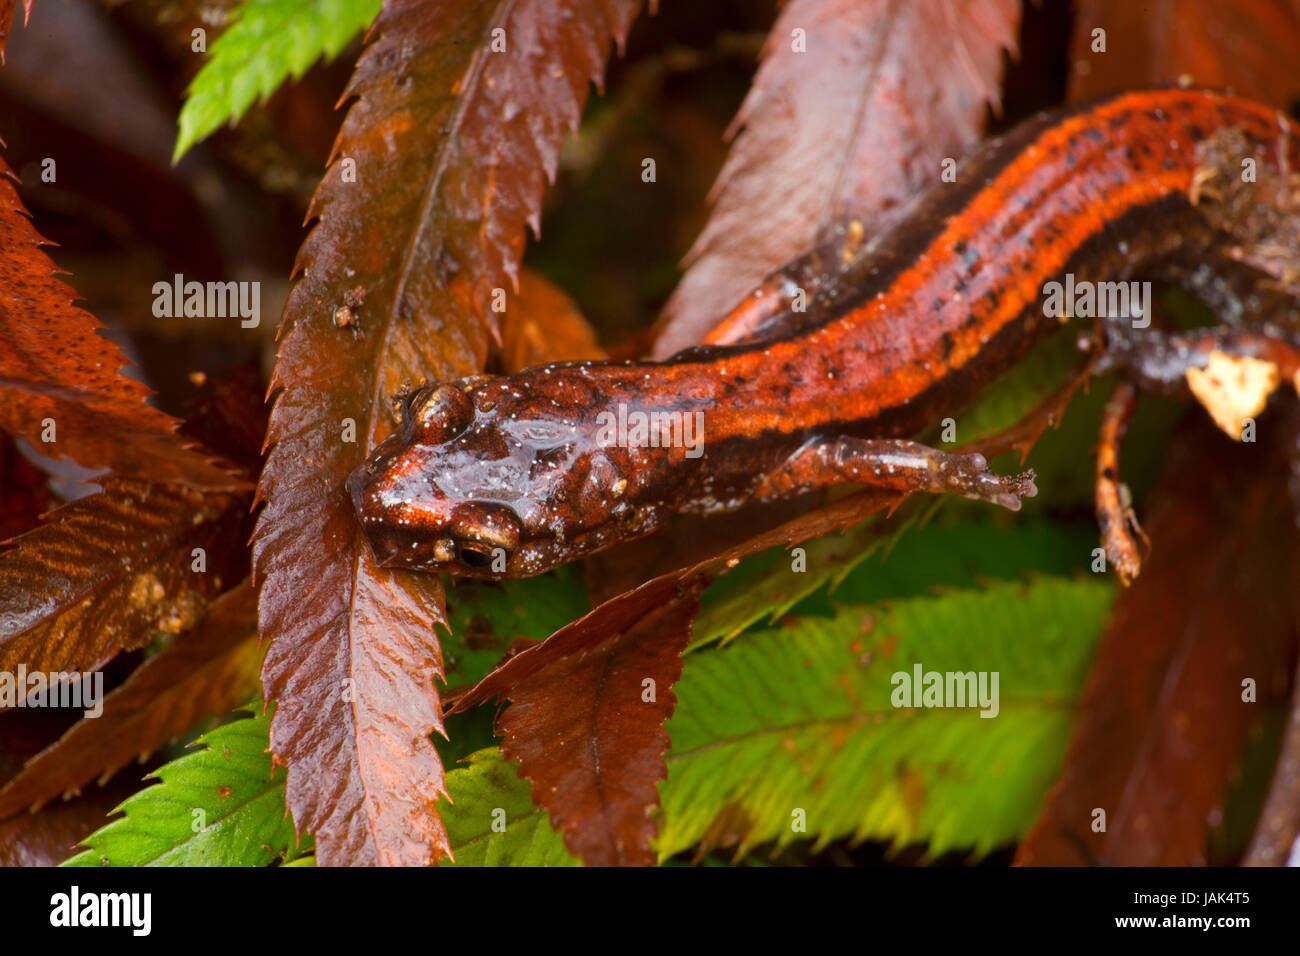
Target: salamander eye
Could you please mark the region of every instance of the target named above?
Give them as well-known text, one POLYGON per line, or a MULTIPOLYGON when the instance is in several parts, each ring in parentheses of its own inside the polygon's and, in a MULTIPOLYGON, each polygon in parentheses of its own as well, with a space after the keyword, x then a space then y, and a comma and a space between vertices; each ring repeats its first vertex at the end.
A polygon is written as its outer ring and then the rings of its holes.
POLYGON ((484 542, 472 541, 462 541, 457 543, 457 555, 460 562, 469 567, 481 568, 491 566, 496 548, 484 542))
POLYGON ((410 425, 419 441, 429 444, 439 444, 451 440, 465 430, 474 418, 474 406, 468 395, 455 385, 445 384, 421 389, 410 396, 403 410, 403 422, 410 425))

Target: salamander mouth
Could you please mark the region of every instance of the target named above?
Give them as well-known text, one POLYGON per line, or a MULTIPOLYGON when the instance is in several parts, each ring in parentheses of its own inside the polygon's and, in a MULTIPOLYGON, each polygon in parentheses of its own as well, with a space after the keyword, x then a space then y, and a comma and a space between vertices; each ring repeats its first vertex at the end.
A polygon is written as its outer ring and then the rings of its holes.
POLYGON ((364 528, 367 522, 366 505, 367 492, 374 471, 373 458, 354 469, 347 481, 346 486, 353 504, 354 511, 364 528))

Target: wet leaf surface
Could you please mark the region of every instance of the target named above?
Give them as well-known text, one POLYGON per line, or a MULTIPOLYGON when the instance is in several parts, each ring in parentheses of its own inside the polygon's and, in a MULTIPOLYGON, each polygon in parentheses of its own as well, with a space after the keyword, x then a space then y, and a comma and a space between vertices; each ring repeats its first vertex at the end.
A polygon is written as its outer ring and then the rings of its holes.
POLYGON ((208 494, 123 479, 105 479, 102 492, 55 509, 38 527, 12 540, 0 555, 0 669, 11 671, 22 665, 29 671, 93 670, 121 651, 147 646, 159 633, 176 634, 198 622, 209 603, 246 573, 248 522, 246 496, 208 494))
POLYGON ((732 125, 735 143, 711 194, 715 208, 687 258, 689 268, 662 313, 653 355, 662 358, 696 342, 770 272, 817 243, 826 232, 855 218, 863 225, 859 244, 877 234, 891 212, 921 188, 937 182, 943 157, 959 158, 978 137, 989 104, 998 105, 1004 50, 1014 51, 1021 4, 1016 0, 979 0, 961 5, 938 0, 795 0, 785 5, 769 36, 753 86, 732 125))
POLYGON ((502 340, 499 355, 502 371, 508 374, 531 366, 571 360, 599 360, 608 357, 598 343, 594 332, 571 297, 562 289, 534 270, 524 269, 520 275, 518 292, 508 298, 508 303, 502 322, 502 340))
MULTIPOLYGON (((12 31, 15 15, 18 5, 17 0, 0 0, 0 64, 3 64, 7 42, 12 31)), ((27 22, 34 4, 34 0, 23 0, 23 23, 27 22)))
POLYGON ((16 442, 0 433, 0 489, 4 490, 0 498, 0 543, 32 528, 37 522, 40 515, 53 506, 54 500, 48 488, 46 476, 19 453, 16 442))
POLYGON ((670 740, 662 728, 677 703, 671 689, 683 670, 681 655, 690 639, 701 583, 683 590, 674 602, 653 608, 626 603, 622 621, 587 616, 541 644, 517 655, 473 690, 475 700, 500 695, 511 701, 499 721, 504 756, 520 761, 520 774, 532 782, 534 801, 548 809, 553 826, 564 834, 567 849, 590 865, 650 865, 656 860, 650 846, 656 830, 653 816, 658 804, 657 784, 668 772, 663 756, 670 740))
POLYGON ((257 677, 261 656, 256 637, 256 594, 245 581, 216 601, 198 627, 177 636, 102 699, 102 712, 81 719, 52 744, 30 759, 21 771, 0 788, 0 818, 76 790, 96 778, 107 779, 130 762, 150 754, 210 716, 223 715, 248 699, 260 689, 257 677))
POLYGON ((1071 41, 1070 99, 1080 100, 1119 90, 1174 83, 1187 76, 1199 86, 1230 88, 1240 95, 1288 108, 1300 94, 1300 81, 1294 69, 1294 51, 1300 47, 1300 8, 1287 0, 1240 0, 1230 5, 1211 0, 1184 0, 1167 4, 1137 4, 1121 0, 1082 0, 1076 6, 1076 19, 1071 41))
POLYGON ((118 474, 209 489, 233 489, 248 484, 175 435, 179 422, 146 404, 149 390, 121 373, 127 363, 117 346, 97 333, 102 327, 90 314, 74 306, 75 292, 55 276, 56 268, 40 247, 43 242, 27 218, 8 168, 0 160, 0 398, 0 427, 56 458, 71 458, 85 467, 112 467, 118 474))
POLYGON ((1293 528, 1282 457, 1276 445, 1232 443, 1204 421, 1194 420, 1187 440, 1173 450, 1144 525, 1153 545, 1139 579, 1119 597, 1081 702, 1073 740, 1058 780, 1016 859, 1021 865, 1204 865, 1207 833, 1222 808, 1225 791, 1253 723, 1263 718, 1266 702, 1287 699, 1297 632, 1295 534, 1278 534, 1278 527, 1293 528), (1243 701, 1247 680, 1256 689, 1254 702, 1243 701), (1098 809, 1105 812, 1105 832, 1095 830, 1098 809))
POLYGON ((259 497, 265 504, 255 537, 255 574, 261 581, 260 626, 269 646, 263 673, 267 697, 279 702, 272 726, 272 751, 289 767, 288 800, 298 826, 317 834, 320 863, 427 863, 447 853, 447 842, 434 805, 443 790, 443 769, 428 735, 442 726, 434 680, 443 672, 435 625, 444 622, 441 586, 435 577, 378 569, 357 525, 345 487, 346 477, 393 428, 389 398, 404 387, 479 371, 487 359, 492 290, 514 285, 528 222, 537 228, 541 196, 564 134, 575 126, 590 83, 600 81, 612 41, 625 36, 640 0, 583 0, 565 5, 569 15, 556 20, 551 5, 539 2, 463 4, 396 1, 381 9, 348 90, 354 101, 312 208, 318 222, 300 252, 272 382, 275 397, 259 497), (349 421, 356 440, 344 441, 349 421))

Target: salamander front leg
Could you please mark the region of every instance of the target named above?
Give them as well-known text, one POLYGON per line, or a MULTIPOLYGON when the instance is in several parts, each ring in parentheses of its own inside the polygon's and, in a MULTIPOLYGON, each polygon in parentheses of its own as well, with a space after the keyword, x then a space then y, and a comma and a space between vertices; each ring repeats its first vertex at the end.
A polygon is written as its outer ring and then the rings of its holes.
POLYGON ((949 453, 930 448, 917 442, 902 440, 868 440, 842 436, 815 440, 803 446, 766 478, 755 494, 760 499, 790 495, 843 483, 858 483, 896 490, 955 494, 1000 505, 1014 511, 1019 510, 1022 498, 1036 495, 1033 470, 1014 476, 999 476, 988 471, 985 457, 976 453, 949 453))

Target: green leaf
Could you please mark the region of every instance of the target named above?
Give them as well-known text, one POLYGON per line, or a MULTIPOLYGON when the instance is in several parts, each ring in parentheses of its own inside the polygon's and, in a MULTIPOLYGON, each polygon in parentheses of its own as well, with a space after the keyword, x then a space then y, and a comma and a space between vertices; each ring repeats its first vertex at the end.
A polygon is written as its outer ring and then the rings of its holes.
POLYGON ((1067 745, 1073 708, 1110 603, 1113 588, 1101 580, 1040 577, 1027 584, 993 582, 987 588, 843 609, 834 618, 801 617, 792 628, 748 633, 730 645, 693 653, 676 688, 678 707, 667 728, 673 741, 661 794, 665 818, 658 844, 662 859, 696 845, 712 832, 728 832, 740 839, 740 852, 772 840, 779 846, 799 838, 926 842, 932 855, 967 847, 979 856, 1017 839, 1032 820, 1067 745), (927 672, 998 672, 1000 709, 995 719, 981 718, 977 709, 893 707, 894 674, 911 674, 918 663, 927 672), (807 831, 792 830, 802 809, 807 831))
POLYGON ((238 121, 258 97, 264 101, 290 76, 297 80, 321 56, 332 59, 377 16, 381 0, 247 0, 236 10, 234 22, 212 45, 209 58, 191 84, 179 121, 179 132, 173 160, 179 160, 189 148, 227 122, 238 121))
MULTIPOLYGON (((932 854, 968 847, 980 854, 1014 841, 1031 822, 1067 744, 1073 708, 1113 593, 1102 580, 1039 577, 1027 585, 999 581, 983 591, 961 591, 878 606, 845 608, 831 618, 803 617, 789 630, 749 632, 732 644, 688 655, 683 677, 674 689, 679 701, 670 730, 669 776, 660 789, 665 814, 658 848, 662 859, 701 843, 721 814, 747 832, 743 850, 770 841, 785 843, 796 837, 873 839, 929 843, 932 854), (1000 715, 986 720, 973 710, 895 709, 890 702, 893 672, 910 670, 915 662, 929 671, 998 670, 1000 715), (806 812, 807 833, 790 830, 795 808, 806 812), (863 621, 871 614, 876 622, 864 635, 863 621)), ((528 785, 494 747, 474 753, 467 768, 448 773, 448 791, 455 803, 443 811, 457 866, 575 864, 543 812, 531 804, 528 785)))
MULTIPOLYGON (((796 837, 927 841, 933 854, 966 847, 980 854, 1015 840, 1032 819, 1066 746, 1074 703, 1109 606, 1111 586, 1100 580, 1039 577, 1026 584, 995 582, 986 588, 840 609, 832 617, 802 616, 791 629, 749 632, 731 645, 690 654, 676 692, 679 702, 673 719, 659 851, 662 859, 701 843, 722 813, 745 830, 744 849, 772 840, 781 845, 796 837), (928 671, 997 670, 1001 708, 997 719, 982 719, 973 710, 897 709, 891 706, 892 675, 919 662, 928 671), (790 825, 796 807, 806 812, 807 833, 795 834, 790 825)), ((475 753, 446 777, 450 800, 440 807, 457 866, 579 865, 531 799, 529 785, 493 746, 475 753)), ((150 851, 112 857, 105 835, 142 815, 133 808, 157 787, 127 800, 127 816, 88 839, 94 849, 71 862, 82 865, 150 858, 150 851)), ((239 729, 248 731, 239 749, 265 757, 266 720, 258 717, 220 728, 203 739, 239 729)), ((244 859, 262 865, 274 856, 246 857, 253 842, 283 847, 293 838, 286 819, 280 840, 241 840, 244 859)), ((1033 528, 1020 543, 1028 551, 1052 540, 1051 528, 1033 528)), ((266 794, 283 820, 283 775, 266 794)), ((187 837, 193 797, 184 796, 178 821, 187 837)), ((188 755, 159 771, 167 784, 170 770, 199 755, 188 755)), ((177 823, 151 824, 138 829, 177 830, 177 823)), ((932 532, 976 534, 965 528, 932 532)))
MULTIPOLYGON (((952 416, 956 424, 956 441, 963 444, 979 437, 989 436, 1018 422, 1036 405, 1066 381, 1071 372, 1083 364, 1084 356, 1077 348, 1078 329, 1070 327, 1053 334, 1033 348, 1027 356, 982 390, 965 410, 952 416)), ((927 432, 923 440, 937 447, 945 447, 936 440, 942 429, 937 427, 927 432)))
MULTIPOLYGON (((1027 501, 1021 515, 1053 515, 1069 508, 1092 511, 1095 486, 1095 453, 1102 408, 1113 390, 1114 382, 1112 376, 1091 380, 1087 391, 1076 394, 1059 428, 1046 430, 1026 462, 1037 472, 1038 497, 1027 501)), ((1123 442, 1120 459, 1121 478, 1129 487, 1142 514, 1141 504, 1163 470, 1165 455, 1177 426, 1187 411, 1188 402, 1145 393, 1139 401, 1123 442)), ((1000 458, 1004 469, 1009 470, 1017 466, 1015 455, 1000 458)))
POLYGON ((566 851, 561 835, 551 828, 546 813, 532 805, 529 783, 518 776, 517 763, 505 761, 495 747, 479 751, 470 757, 468 766, 448 773, 446 779, 448 793, 455 804, 439 806, 457 866, 578 866, 580 862, 566 851))
MULTIPOLYGON (((688 652, 718 640, 729 641, 748 627, 764 618, 774 619, 827 584, 834 586, 863 561, 887 544, 891 530, 876 514, 840 534, 828 534, 799 544, 802 571, 794 571, 795 549, 775 548, 747 558, 734 570, 711 583, 703 596, 688 652)), ((908 521, 892 531, 896 537, 908 527, 908 521)))
POLYGON ((987 579, 1019 579, 1031 572, 1066 574, 1089 568, 1097 541, 1096 523, 1007 519, 983 505, 968 511, 950 498, 919 501, 903 520, 874 517, 840 535, 828 535, 803 543, 803 571, 792 570, 792 553, 780 547, 746 560, 734 571, 718 579, 706 590, 695 626, 691 651, 721 638, 724 643, 763 618, 773 620, 786 613, 832 615, 839 603, 868 602, 924 594, 940 587, 967 587, 987 579), (963 521, 950 520, 960 510, 963 521))
POLYGON ((1089 570, 1099 538, 1095 521, 1025 520, 1018 515, 1007 518, 989 508, 956 522, 952 520, 960 503, 946 498, 931 521, 897 536, 889 546, 851 569, 833 590, 821 590, 793 607, 792 614, 831 616, 844 604, 869 604, 887 600, 932 594, 941 589, 971 588, 989 580, 1022 580, 1031 573, 1065 576, 1089 570))
POLYGON ((268 747, 269 715, 234 720, 202 736, 194 745, 200 748, 169 762, 149 776, 162 780, 130 796, 117 810, 126 813, 83 840, 88 849, 62 864, 69 866, 264 866, 281 857, 289 861, 311 847, 309 836, 298 846, 285 806, 285 770, 279 767, 273 775, 268 747))

